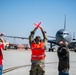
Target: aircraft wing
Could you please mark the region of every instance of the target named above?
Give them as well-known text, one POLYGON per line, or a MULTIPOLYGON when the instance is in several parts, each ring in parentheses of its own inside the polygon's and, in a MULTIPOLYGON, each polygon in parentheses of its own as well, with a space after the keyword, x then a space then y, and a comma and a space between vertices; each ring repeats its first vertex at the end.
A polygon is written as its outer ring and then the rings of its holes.
POLYGON ((56 43, 56 40, 48 40, 49 43, 56 43))
POLYGON ((52 43, 56 44, 56 37, 52 36, 47 36, 50 38, 54 38, 52 39, 47 40, 49 41, 47 42, 52 43))
POLYGON ((56 42, 56 37, 52 36, 47 36, 50 38, 54 38, 52 39, 48 39, 48 43, 52 44, 51 43, 58 45, 56 42))
POLYGON ((10 36, 4 35, 3 37, 13 38, 24 39, 30 39, 26 37, 22 37, 14 36, 10 36))
POLYGON ((47 36, 50 38, 55 38, 57 37, 51 36, 47 36))

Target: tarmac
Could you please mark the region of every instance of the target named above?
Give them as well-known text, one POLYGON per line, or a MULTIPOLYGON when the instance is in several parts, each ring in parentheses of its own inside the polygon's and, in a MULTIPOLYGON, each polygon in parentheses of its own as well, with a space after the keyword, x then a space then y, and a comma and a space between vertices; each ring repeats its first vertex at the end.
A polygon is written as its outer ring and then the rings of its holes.
MULTIPOLYGON (((29 50, 23 50, 19 49, 21 50, 17 50, 9 49, 11 50, 8 50, 4 51, 6 50, 3 51, 4 59, 3 71, 3 75, 29 75, 29 73, 31 66, 30 67, 31 63, 31 60, 30 62, 31 58, 31 51, 29 50)), ((54 52, 50 52, 46 51, 45 66, 45 75, 58 75, 58 61, 57 52, 56 51, 54 52)), ((72 51, 70 51, 70 66, 69 75, 76 75, 76 53, 72 51)))

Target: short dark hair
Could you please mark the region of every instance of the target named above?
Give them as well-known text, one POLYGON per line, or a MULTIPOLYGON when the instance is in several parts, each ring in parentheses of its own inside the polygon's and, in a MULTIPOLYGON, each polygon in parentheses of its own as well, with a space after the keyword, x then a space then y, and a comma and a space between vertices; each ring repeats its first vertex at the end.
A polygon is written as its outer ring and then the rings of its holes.
POLYGON ((42 38, 40 36, 36 36, 35 39, 40 38, 42 38))
MULTIPOLYGON (((42 39, 41 38, 40 36, 36 36, 35 38, 35 42, 37 38, 38 38, 42 39)), ((42 40, 40 40, 40 41, 41 41, 42 40)))

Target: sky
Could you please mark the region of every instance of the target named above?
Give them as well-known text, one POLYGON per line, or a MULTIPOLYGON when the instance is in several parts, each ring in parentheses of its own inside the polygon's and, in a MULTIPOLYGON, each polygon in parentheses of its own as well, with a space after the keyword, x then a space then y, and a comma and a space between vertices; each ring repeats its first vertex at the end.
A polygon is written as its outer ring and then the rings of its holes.
MULTIPOLYGON (((39 24, 37 23, 42 22, 41 26, 42 26, 47 33, 48 36, 55 36, 57 31, 60 29, 63 29, 64 27, 64 18, 66 14, 66 30, 67 30, 73 34, 73 32, 76 32, 76 0, 0 0, 0 33, 4 32, 6 36, 7 35, 12 36, 28 37, 29 37, 31 31, 35 28, 34 23, 35 23, 39 24)), ((15 40, 11 38, 3 38, 7 40, 8 40, 12 43, 18 43, 22 44, 24 43, 28 43, 28 40, 16 39, 15 40)), ((38 35, 40 35, 42 38, 42 35, 40 30, 39 28, 36 32, 35 36, 38 35)))

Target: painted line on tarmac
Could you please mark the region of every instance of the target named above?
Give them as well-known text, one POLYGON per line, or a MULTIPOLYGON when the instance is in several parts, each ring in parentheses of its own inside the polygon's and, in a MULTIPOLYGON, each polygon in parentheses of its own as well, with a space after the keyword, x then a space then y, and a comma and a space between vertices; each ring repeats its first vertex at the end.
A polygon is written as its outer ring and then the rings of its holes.
MULTIPOLYGON (((21 68, 31 66, 31 64, 27 64, 29 65, 25 65, 17 66, 5 69, 4 71, 3 69, 3 74, 4 74, 8 72, 21 68)), ((47 62, 44 64, 54 64, 59 62, 47 62)), ((72 62, 76 63, 76 61, 69 61, 72 62)))
MULTIPOLYGON (((3 69, 3 74, 14 70, 25 67, 31 66, 31 64, 26 65, 18 66, 17 66, 5 69, 4 71, 3 69)), ((58 63, 56 62, 46 62, 48 63, 44 63, 47 64, 58 63)))
POLYGON ((3 74, 14 70, 17 69, 25 67, 30 66, 30 64, 28 65, 17 66, 5 69, 4 71, 3 69, 3 74))

